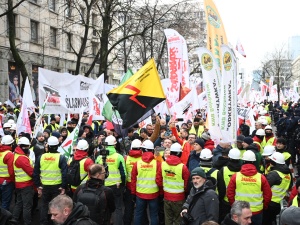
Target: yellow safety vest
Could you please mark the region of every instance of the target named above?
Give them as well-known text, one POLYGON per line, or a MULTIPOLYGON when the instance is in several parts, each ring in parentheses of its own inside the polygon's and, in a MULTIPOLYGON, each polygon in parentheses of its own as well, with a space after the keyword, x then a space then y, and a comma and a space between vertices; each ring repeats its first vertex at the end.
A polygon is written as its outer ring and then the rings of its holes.
POLYGON ((129 156, 128 155, 125 163, 125 164, 127 176, 127 182, 131 182, 131 174, 133 166, 135 163, 136 162, 141 159, 141 157, 137 157, 137 158, 129 156))
MULTIPOLYGON (((118 158, 118 153, 114 153, 114 154, 107 156, 106 162, 108 166, 109 170, 109 175, 105 180, 105 186, 110 186, 118 184, 116 183, 121 183, 121 177, 119 169, 118 158)), ((102 157, 101 160, 102 162, 102 157)))
POLYGON ((238 172, 236 176, 236 189, 235 200, 246 201, 250 202, 250 208, 252 212, 257 212, 263 210, 263 195, 261 189, 261 174, 257 173, 256 175, 252 176, 245 176, 240 172, 238 172))
POLYGON ((203 132, 204 132, 204 126, 203 125, 199 125, 197 134, 196 131, 196 130, 194 126, 192 126, 189 132, 189 134, 196 134, 197 137, 201 137, 203 132))
POLYGON ((298 202, 298 196, 296 196, 293 198, 292 205, 292 206, 299 207, 298 202))
POLYGON ((274 140, 275 142, 275 137, 273 137, 269 139, 268 140, 267 142, 265 136, 261 144, 261 145, 264 149, 265 146, 273 146, 274 140))
MULTIPOLYGON (((218 171, 216 168, 211 174, 210 176, 216 179, 217 181, 217 175, 218 171)), ((203 167, 199 167, 203 169, 206 174, 213 168, 203 167)))
MULTIPOLYGON (((86 182, 88 179, 87 173, 84 169, 84 165, 87 159, 88 158, 85 158, 79 161, 80 175, 80 180, 81 180, 83 181, 79 184, 82 184, 86 183, 86 182)), ((72 186, 71 184, 71 188, 74 189, 78 188, 76 187, 78 186, 72 186)), ((71 161, 72 163, 72 160, 71 161)))
POLYGON ((274 185, 271 187, 272 193, 272 197, 271 201, 275 202, 276 203, 280 203, 280 202, 285 196, 286 195, 290 184, 291 178, 290 174, 283 174, 282 172, 278 171, 276 171, 281 178, 282 181, 281 181, 280 185, 274 185))
POLYGON ((59 130, 59 125, 55 123, 55 125, 51 124, 50 123, 52 130, 52 132, 58 130, 59 130))
MULTIPOLYGON (((227 190, 228 185, 230 181, 232 175, 236 173, 236 172, 229 170, 229 169, 226 165, 223 170, 223 177, 226 189, 227 190)), ((224 196, 224 201, 229 202, 227 195, 224 196)))
POLYGON ((0 152, 0 177, 10 177, 9 173, 8 172, 8 168, 7 163, 6 165, 3 161, 5 157, 10 151, 11 150, 6 150, 8 151, 0 152))
POLYGON ((29 159, 30 163, 30 164, 33 168, 33 164, 29 157, 15 153, 14 158, 14 165, 15 181, 16 183, 20 182, 24 182, 32 180, 32 177, 27 174, 23 169, 16 167, 15 163, 17 159, 21 156, 27 157, 29 159))
POLYGON ((256 141, 253 142, 253 143, 258 145, 259 147, 259 152, 262 152, 263 150, 262 144, 256 141))
POLYGON ((62 179, 61 170, 59 167, 60 154, 58 153, 45 153, 41 156, 40 161, 40 165, 41 175, 40 173, 41 179, 41 183, 44 185, 55 185, 60 184, 62 183, 62 179))
POLYGON ((141 160, 140 160, 138 161, 137 162, 137 169, 138 173, 137 177, 136 190, 138 193, 151 194, 156 193, 160 190, 159 189, 156 183, 156 179, 157 161, 155 160, 153 160, 149 163, 147 163, 141 160))
POLYGON ((288 104, 284 105, 283 103, 282 108, 286 113, 289 107, 289 105, 288 104))
POLYGON ((291 155, 291 154, 287 152, 286 152, 281 153, 283 154, 285 161, 292 156, 291 155))
POLYGON ((177 165, 170 165, 165 162, 162 162, 162 169, 163 185, 163 189, 165 192, 172 193, 184 193, 184 181, 182 178, 182 169, 184 164, 182 163, 181 163, 177 165))

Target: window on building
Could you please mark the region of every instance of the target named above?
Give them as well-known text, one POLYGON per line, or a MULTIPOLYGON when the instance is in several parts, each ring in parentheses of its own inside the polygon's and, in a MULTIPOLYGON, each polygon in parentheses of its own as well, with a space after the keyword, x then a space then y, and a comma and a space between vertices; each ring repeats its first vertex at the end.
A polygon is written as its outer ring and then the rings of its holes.
POLYGON ((71 51, 72 36, 71 33, 66 33, 67 37, 66 42, 66 49, 67 51, 71 51))
MULTIPOLYGON (((16 24, 17 19, 17 15, 15 13, 14 15, 14 28, 15 34, 16 36, 16 32, 17 22, 16 24)), ((7 35, 9 35, 9 26, 8 15, 7 18, 7 35)))
POLYGON ((50 27, 50 46, 55 47, 57 46, 57 29, 52 27, 50 27))
POLYGON ((92 42, 92 54, 95 56, 97 54, 99 45, 97 42, 92 42))
POLYGON ((69 18, 71 17, 71 11, 72 13, 71 8, 71 1, 69 0, 67 0, 66 3, 65 16, 69 18))
POLYGON ((54 11, 56 10, 56 0, 48 0, 49 8, 49 10, 54 11))
POLYGON ((38 40, 38 22, 31 20, 31 40, 37 42, 38 40))

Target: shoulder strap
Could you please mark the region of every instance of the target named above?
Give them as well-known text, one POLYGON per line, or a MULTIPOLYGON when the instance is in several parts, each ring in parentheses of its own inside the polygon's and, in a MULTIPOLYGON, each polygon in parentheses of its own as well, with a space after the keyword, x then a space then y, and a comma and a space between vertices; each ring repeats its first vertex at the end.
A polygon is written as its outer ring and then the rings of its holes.
POLYGON ((207 173, 206 175, 210 177, 212 173, 217 169, 215 168, 211 168, 207 173))

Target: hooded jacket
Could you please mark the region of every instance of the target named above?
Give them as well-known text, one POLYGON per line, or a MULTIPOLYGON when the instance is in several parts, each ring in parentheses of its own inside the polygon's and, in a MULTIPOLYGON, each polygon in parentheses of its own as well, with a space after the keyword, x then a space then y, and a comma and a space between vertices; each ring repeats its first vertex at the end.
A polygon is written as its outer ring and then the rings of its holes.
POLYGON ((37 158, 43 154, 45 153, 45 141, 43 142, 38 141, 38 139, 36 139, 37 141, 33 148, 33 151, 35 155, 35 158, 37 158))
MULTIPOLYGON (((220 201, 224 200, 224 198, 226 194, 226 189, 227 189, 225 184, 224 175, 224 167, 218 171, 217 178, 217 184, 219 199, 220 201)), ((229 160, 228 164, 227 166, 230 171, 235 172, 239 172, 241 169, 241 165, 239 160, 229 160)))
POLYGON ((225 166, 227 166, 229 162, 229 158, 227 157, 228 158, 221 156, 220 156, 217 161, 213 164, 213 167, 219 170, 225 166))
MULTIPOLYGON (((155 179, 156 183, 160 190, 157 192, 152 194, 148 194, 136 192, 137 176, 138 174, 137 163, 134 164, 131 175, 131 193, 134 195, 138 196, 139 198, 146 199, 153 199, 157 198, 161 193, 162 195, 162 177, 161 166, 161 162, 156 161, 157 166, 156 167, 156 175, 155 179)), ((146 163, 150 163, 153 160, 155 160, 152 152, 144 152, 140 160, 141 160, 146 163)))
MULTIPOLYGON (((263 197, 263 209, 267 209, 272 197, 272 194, 270 186, 267 180, 264 175, 261 175, 261 189, 263 197)), ((236 175, 238 174, 234 174, 231 178, 229 184, 227 188, 227 195, 230 205, 232 205, 233 204, 235 200, 236 188, 236 175)), ((245 176, 253 176, 257 174, 258 173, 256 168, 255 165, 251 164, 244 164, 243 166, 242 164, 241 170, 240 172, 245 176)), ((252 212, 254 216, 255 215, 260 213, 263 211, 260 211, 256 212, 252 212)))
POLYGON ((13 164, 14 158, 14 154, 11 152, 12 150, 11 146, 3 145, 1 146, 0 147, 0 153, 2 153, 6 151, 11 151, 7 153, 4 158, 1 155, 0 157, 0 161, 1 159, 3 163, 7 165, 8 171, 8 175, 9 173, 10 177, 1 177, 0 175, 0 183, 1 185, 4 181, 5 179, 8 182, 14 182, 14 169, 13 164))
POLYGON ((209 139, 210 140, 206 140, 205 143, 204 148, 209 149, 210 149, 212 152, 215 147, 214 144, 215 144, 213 140, 209 139))
POLYGON ((76 203, 75 205, 74 203, 73 209, 71 213, 66 220, 62 225, 93 225, 95 224, 91 224, 89 217, 89 211, 87 207, 81 203, 76 203))
POLYGON ((89 171, 89 167, 94 164, 93 160, 89 158, 88 159, 88 155, 87 151, 77 150, 76 150, 74 154, 74 160, 81 160, 85 158, 87 158, 84 164, 84 168, 85 172, 88 172, 89 171))
POLYGON ((209 177, 205 182, 198 190, 193 186, 184 204, 183 205, 183 209, 188 209, 187 213, 191 215, 192 216, 194 220, 188 224, 191 225, 197 225, 201 224, 206 221, 212 220, 213 221, 218 222, 219 216, 219 202, 218 197, 215 191, 214 190, 216 187, 216 181, 213 177, 209 177))
MULTIPOLYGON (((185 193, 187 193, 188 188, 188 184, 190 173, 188 169, 184 164, 182 167, 182 178, 184 181, 184 192, 182 193, 171 193, 164 191, 164 199, 168 200, 169 201, 180 201, 185 199, 185 193)), ((171 155, 166 159, 166 163, 169 165, 175 166, 180 164, 182 163, 179 157, 172 155, 171 155)))
POLYGON ((182 154, 180 160, 181 158, 182 163, 185 163, 183 164, 188 165, 188 162, 189 156, 191 152, 193 147, 187 140, 181 139, 178 135, 176 128, 177 127, 174 127, 170 130, 172 130, 172 134, 174 135, 177 141, 181 146, 182 144, 182 154))
POLYGON ((255 168, 256 166, 257 171, 260 171, 260 166, 262 162, 262 157, 260 153, 256 144, 254 143, 250 144, 246 149, 246 150, 250 150, 253 151, 254 155, 255 154, 256 159, 255 164, 255 168))
MULTIPOLYGON (((129 151, 129 155, 125 158, 125 163, 128 158, 128 157, 139 158, 139 160, 142 156, 142 151, 140 150, 135 150, 133 149, 129 151)), ((130 191, 131 189, 131 182, 126 182, 126 186, 130 191)), ((130 171, 126 171, 127 173, 130 171)), ((131 171, 130 172, 131 174, 131 171)))
POLYGON ((222 154, 222 150, 224 150, 224 148, 219 145, 216 145, 218 146, 214 149, 213 150, 212 154, 213 152, 213 163, 215 163, 222 154))
MULTIPOLYGON (((15 150, 15 154, 16 153, 20 155, 14 163, 16 167, 22 169, 28 176, 32 177, 33 175, 33 166, 30 161, 29 159, 23 151, 18 145, 15 150)), ((15 182, 15 187, 18 188, 24 188, 29 186, 33 186, 33 181, 31 178, 31 180, 23 182, 15 182)), ((15 156, 16 158, 16 155, 15 156)))

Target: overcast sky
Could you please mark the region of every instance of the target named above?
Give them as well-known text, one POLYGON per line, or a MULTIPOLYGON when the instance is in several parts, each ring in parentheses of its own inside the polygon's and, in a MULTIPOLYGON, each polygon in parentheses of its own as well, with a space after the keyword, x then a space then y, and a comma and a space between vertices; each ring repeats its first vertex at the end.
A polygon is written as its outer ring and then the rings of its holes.
POLYGON ((245 60, 240 54, 239 57, 243 68, 244 66, 249 74, 252 70, 260 67, 263 57, 269 52, 273 52, 274 48, 285 43, 287 45, 288 37, 296 35, 300 35, 300 0, 219 0, 214 0, 224 24, 228 41, 235 47, 238 38, 239 38, 244 48, 247 57, 245 60))

